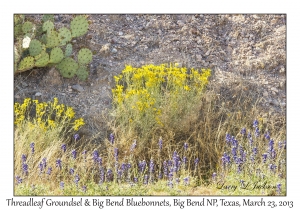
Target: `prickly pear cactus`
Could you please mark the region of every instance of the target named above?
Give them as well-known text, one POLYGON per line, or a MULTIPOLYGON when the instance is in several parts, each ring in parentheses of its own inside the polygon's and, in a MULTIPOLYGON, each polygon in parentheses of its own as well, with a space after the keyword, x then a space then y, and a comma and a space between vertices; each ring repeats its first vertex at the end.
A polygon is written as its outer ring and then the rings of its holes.
POLYGON ((63 51, 60 49, 62 48, 56 47, 52 49, 50 55, 50 63, 58 63, 62 61, 64 57, 63 51))
POLYGON ((61 28, 59 30, 58 36, 61 41, 61 45, 66 45, 70 40, 71 42, 72 37, 71 33, 69 29, 65 27, 61 28))
POLYGON ((47 31, 45 32, 50 33, 54 28, 54 23, 49 20, 47 21, 43 24, 43 31, 47 31))
POLYGON ((62 75, 63 76, 67 78, 71 78, 76 74, 78 67, 78 63, 73 59, 69 57, 66 58, 61 61, 63 62, 60 62, 57 66, 57 67, 62 75))
POLYGON ((65 53, 65 57, 68 57, 72 55, 72 43, 71 45, 70 43, 66 45, 65 53))
POLYGON ((44 51, 38 56, 40 57, 36 58, 35 66, 40 67, 46 67, 44 66, 48 65, 49 61, 49 54, 44 51))
POLYGON ((70 28, 64 27, 57 29, 54 24, 54 15, 50 14, 42 16, 42 24, 30 22, 24 15, 14 15, 14 65, 15 73, 22 72, 37 67, 49 67, 55 66, 63 77, 70 78, 77 74, 78 79, 85 80, 88 76, 88 70, 87 65, 92 61, 92 53, 87 47, 80 50, 77 55, 77 61, 70 57, 74 53, 72 44, 70 43, 73 38, 81 36, 87 33, 89 24, 87 20, 87 16, 81 15, 74 17, 70 24, 70 28))
POLYGON ((22 29, 22 30, 24 34, 32 32, 34 26, 33 23, 32 23, 28 21, 27 21, 23 24, 22 29))
POLYGON ((42 50, 42 46, 41 42, 35 39, 34 39, 30 41, 29 48, 29 52, 31 56, 36 56, 40 54, 42 50))
POLYGON ((81 15, 82 16, 76 16, 71 22, 70 26, 72 34, 72 37, 78 37, 83 35, 88 32, 88 27, 89 25, 87 20, 86 17, 85 17, 81 15))
POLYGON ((91 62, 92 58, 92 53, 89 49, 85 48, 82 48, 78 53, 78 62, 81 64, 87 64, 91 62))
POLYGON ((60 45, 60 40, 58 36, 58 33, 55 31, 51 31, 46 37, 46 47, 48 48, 52 48, 56 47, 60 45))
POLYGON ((25 71, 34 67, 34 57, 30 56, 23 58, 19 64, 18 69, 20 71, 25 71))
POLYGON ((78 68, 76 73, 77 77, 81 80, 85 80, 87 79, 89 74, 86 66, 82 65, 79 65, 79 68, 78 68))

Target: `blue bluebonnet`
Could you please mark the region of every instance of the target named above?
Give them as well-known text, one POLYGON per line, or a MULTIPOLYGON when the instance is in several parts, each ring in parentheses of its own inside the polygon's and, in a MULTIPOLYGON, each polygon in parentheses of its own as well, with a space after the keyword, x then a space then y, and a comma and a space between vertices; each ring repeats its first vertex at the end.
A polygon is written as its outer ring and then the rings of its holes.
POLYGON ((172 166, 173 164, 172 160, 168 160, 167 164, 168 162, 168 166, 172 166))
POLYGON ((146 165, 146 161, 144 160, 139 162, 138 166, 140 173, 143 173, 145 169, 146 165))
POLYGON ((102 166, 102 159, 99 155, 98 160, 99 161, 97 161, 100 167, 102 166))
POLYGON ((137 145, 137 141, 135 139, 130 149, 131 152, 133 152, 137 145))
POLYGON ((163 164, 163 171, 165 176, 169 175, 168 174, 168 166, 167 161, 164 161, 163 164))
POLYGON ((98 162, 99 154, 97 150, 96 149, 93 153, 93 157, 94 163, 97 163, 98 162))
POLYGON ((73 158, 74 159, 76 159, 77 153, 77 152, 75 149, 71 151, 73 152, 71 153, 73 158))
POLYGON ((266 153, 262 154, 263 158, 263 163, 265 163, 267 159, 268 155, 269 154, 266 153))
POLYGON ((74 140, 77 141, 81 138, 80 137, 79 134, 75 134, 74 136, 74 140))
POLYGON ((255 129, 255 136, 258 137, 259 137, 260 133, 259 128, 257 126, 255 129))
POLYGON ((135 184, 136 183, 138 182, 138 178, 136 177, 133 178, 135 184))
POLYGON ((163 141, 161 137, 160 136, 158 144, 159 146, 160 151, 162 149, 163 141))
POLYGON ((74 169, 72 168, 71 167, 69 171, 72 176, 74 173, 74 169))
POLYGON ((234 147, 238 147, 238 140, 234 138, 236 137, 232 136, 231 141, 231 142, 234 147))
POLYGON ((113 179, 113 173, 112 169, 108 169, 107 172, 107 179, 108 181, 112 181, 113 179))
POLYGON ((163 177, 161 172, 159 172, 158 177, 158 179, 162 179, 163 177))
POLYGON ((270 170, 274 172, 276 171, 274 170, 278 167, 274 164, 270 164, 269 167, 270 170))
POLYGON ((171 188, 173 188, 173 183, 170 179, 167 183, 167 185, 171 188))
POLYGON ((275 159, 276 157, 276 151, 273 149, 270 153, 270 157, 271 159, 275 159))
POLYGON ((183 158, 183 164, 186 165, 187 163, 187 157, 185 155, 183 158))
POLYGON ((195 168, 196 168, 199 162, 199 158, 197 158, 194 160, 195 168))
POLYGON ((51 175, 52 169, 52 167, 48 167, 48 169, 47 174, 50 175, 51 175))
POLYGON ((117 170, 118 179, 121 179, 122 176, 124 171, 120 169, 117 170))
POLYGON ((26 162, 27 158, 25 154, 24 155, 23 153, 21 158, 23 163, 26 162))
POLYGON ((252 136, 250 131, 249 130, 247 137, 247 138, 251 138, 252 136))
POLYGON ((43 163, 41 161, 39 164, 40 173, 42 173, 44 166, 43 168, 43 163))
POLYGON ((66 144, 62 144, 61 149, 64 151, 62 152, 66 152, 66 144))
POLYGON ((230 156, 226 154, 226 153, 225 151, 221 159, 224 167, 227 166, 225 165, 230 163, 230 156))
POLYGON ((246 128, 242 128, 240 132, 243 136, 244 135, 246 134, 246 128))
POLYGON ((80 178, 78 174, 76 174, 74 180, 75 183, 78 188, 78 183, 80 180, 80 178))
POLYGON ((168 175, 168 179, 171 180, 173 179, 173 173, 171 169, 170 172, 168 175))
POLYGON ((84 155, 84 159, 86 162, 86 160, 87 156, 86 158, 87 150, 85 150, 81 153, 84 155))
POLYGON ((232 147, 232 150, 231 150, 233 157, 237 156, 237 147, 232 147))
POLYGON ((266 136, 264 137, 268 140, 270 140, 270 135, 268 131, 267 131, 264 136, 266 136))
POLYGON ((215 172, 213 172, 212 177, 212 178, 215 182, 217 175, 217 173, 215 172))
POLYGON ((173 156, 173 162, 174 172, 177 172, 179 169, 179 160, 180 160, 179 156, 176 151, 174 151, 173 156))
POLYGON ((272 139, 270 139, 269 144, 269 152, 271 153, 273 151, 274 147, 274 140, 272 139))
POLYGON ((180 183, 180 179, 178 178, 175 179, 175 180, 178 185, 180 183))
POLYGON ((105 172, 103 168, 101 166, 100 171, 100 184, 104 183, 105 181, 105 172))
POLYGON ((281 194, 281 183, 278 183, 276 186, 276 190, 278 195, 281 194))
POLYGON ((23 163, 22 166, 23 173, 26 175, 28 175, 28 164, 27 163, 23 163))
POLYGON ((30 145, 31 151, 33 155, 35 151, 35 143, 33 141, 30 145))
POLYGON ((114 145, 114 142, 115 138, 113 133, 111 133, 109 138, 112 145, 113 143, 114 145))
POLYGON ((114 148, 114 156, 116 161, 118 161, 118 148, 114 148))
POLYGON ((62 167, 62 163, 61 165, 62 162, 61 159, 57 159, 56 162, 56 167, 58 167, 61 171, 62 167))
POLYGON ((258 127, 258 123, 259 125, 258 120, 254 120, 253 125, 253 127, 258 127))
POLYGON ((20 176, 16 176, 15 179, 16 177, 17 184, 21 184, 23 180, 20 176))
POLYGON ((43 165, 43 167, 46 168, 47 166, 47 159, 45 158, 42 159, 43 165))
POLYGON ((252 150, 253 154, 256 155, 257 155, 258 151, 257 147, 254 147, 252 150))
POLYGON ((154 173, 155 169, 153 168, 155 167, 153 159, 151 159, 149 165, 149 169, 150 173, 154 173))
POLYGON ((147 174, 144 176, 144 184, 146 184, 147 185, 149 180, 147 179, 149 178, 147 174))
POLYGON ((240 182, 242 187, 245 187, 245 184, 244 186, 245 182, 245 181, 241 179, 240 182))
POLYGON ((246 156, 247 154, 245 149, 241 155, 242 159, 242 162, 246 162, 247 161, 246 156))
POLYGON ((286 141, 281 141, 283 142, 279 141, 278 145, 280 150, 281 149, 283 148, 286 149, 286 141))
POLYGON ((60 187, 63 191, 64 187, 64 182, 62 180, 60 183, 60 187))
POLYGON ((188 143, 184 143, 184 149, 187 150, 188 148, 188 143))
POLYGON ((249 142, 251 148, 253 144, 253 140, 252 137, 249 137, 249 142))
POLYGON ((85 194, 87 190, 87 186, 84 185, 83 187, 82 185, 82 189, 85 194))
POLYGON ((242 170, 242 164, 238 164, 237 167, 237 173, 240 173, 242 170))
POLYGON ((184 180, 184 184, 187 185, 189 184, 189 177, 186 177, 182 180, 184 180))
POLYGON ((227 133, 226 132, 226 136, 225 139, 227 144, 230 144, 231 142, 231 135, 227 133))

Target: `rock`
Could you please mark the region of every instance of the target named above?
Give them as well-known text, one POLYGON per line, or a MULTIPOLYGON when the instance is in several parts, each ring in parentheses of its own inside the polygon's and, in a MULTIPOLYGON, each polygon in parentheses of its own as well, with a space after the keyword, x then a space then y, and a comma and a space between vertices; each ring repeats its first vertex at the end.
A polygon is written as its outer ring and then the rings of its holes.
POLYGON ((100 50, 100 54, 101 53, 107 54, 109 51, 111 45, 112 44, 108 43, 104 45, 103 45, 100 50))
POLYGON ((202 58, 201 54, 197 54, 196 57, 197 61, 201 61, 202 59, 202 58))
POLYGON ((272 87, 271 90, 277 93, 278 93, 278 89, 274 87, 272 87))
POLYGON ((268 92, 265 91, 263 94, 264 97, 268 97, 268 92))
POLYGON ((73 89, 79 92, 83 92, 84 91, 83 87, 77 84, 75 85, 73 85, 72 88, 73 89))
POLYGON ((36 93, 35 94, 36 97, 42 96, 42 93, 38 92, 36 93))
POLYGON ((280 82, 279 85, 279 86, 282 90, 285 86, 285 82, 280 82))
POLYGON ((123 34, 124 33, 120 31, 118 34, 120 35, 118 36, 122 36, 123 34))
POLYGON ((115 48, 113 48, 112 51, 112 53, 116 54, 117 53, 117 49, 115 48))
POLYGON ((185 23, 181 20, 178 20, 177 23, 179 26, 183 26, 184 24, 185 23))
POLYGON ((279 71, 279 73, 284 74, 285 72, 285 68, 282 66, 279 71))
POLYGON ((26 82, 22 81, 21 82, 22 86, 27 87, 28 85, 26 82))

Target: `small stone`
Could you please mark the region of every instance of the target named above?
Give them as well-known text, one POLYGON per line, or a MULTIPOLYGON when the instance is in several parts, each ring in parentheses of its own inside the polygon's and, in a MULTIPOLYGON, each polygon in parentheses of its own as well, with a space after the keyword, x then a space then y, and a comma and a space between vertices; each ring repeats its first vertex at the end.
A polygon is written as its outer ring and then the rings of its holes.
POLYGON ((280 82, 279 85, 280 88, 284 88, 285 86, 285 82, 280 82))
POLYGON ((280 106, 285 107, 286 107, 286 103, 285 102, 281 102, 283 103, 280 103, 280 106))
POLYGON ((277 93, 278 93, 278 89, 274 87, 272 87, 271 90, 277 93))
POLYGON ((185 23, 181 20, 178 20, 177 23, 179 26, 183 26, 184 24, 185 23))
POLYGON ((283 67, 281 67, 279 71, 279 73, 284 74, 285 72, 285 68, 283 67))
POLYGON ((124 33, 120 31, 119 34, 119 36, 122 36, 123 34, 124 33))
POLYGON ((22 81, 21 80, 21 84, 25 87, 29 86, 28 85, 26 82, 22 81))
POLYGON ((202 58, 201 54, 198 54, 196 55, 197 61, 201 61, 202 59, 202 58))
POLYGON ((16 95, 15 98, 18 99, 21 97, 18 95, 16 95))
POLYGON ((38 92, 34 94, 36 95, 34 96, 38 97, 42 95, 42 93, 38 92))
POLYGON ((112 53, 116 54, 117 53, 117 49, 115 48, 113 48, 112 51, 112 53))
POLYGON ((73 89, 79 92, 83 92, 84 91, 83 87, 77 84, 75 85, 73 85, 72 88, 73 89))
POLYGON ((268 92, 265 91, 263 94, 264 97, 268 97, 268 92))

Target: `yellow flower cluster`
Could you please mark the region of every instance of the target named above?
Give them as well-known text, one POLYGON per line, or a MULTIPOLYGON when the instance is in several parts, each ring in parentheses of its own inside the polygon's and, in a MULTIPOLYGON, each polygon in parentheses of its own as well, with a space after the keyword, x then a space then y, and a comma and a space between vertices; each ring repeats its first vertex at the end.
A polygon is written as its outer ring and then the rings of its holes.
POLYGON ((64 126, 68 126, 73 124, 73 130, 77 130, 85 124, 82 118, 74 120, 74 122, 72 122, 75 116, 75 113, 72 107, 65 106, 64 104, 58 104, 58 99, 54 98, 53 102, 40 102, 37 100, 32 100, 29 98, 25 98, 23 104, 17 103, 14 104, 14 116, 15 118, 14 123, 17 127, 24 123, 28 123, 30 129, 35 129, 33 128, 38 127, 45 131, 53 129, 59 127, 64 126))
POLYGON ((116 107, 122 107, 128 109, 135 110, 139 115, 143 115, 147 112, 153 115, 153 113, 157 123, 161 123, 158 116, 161 115, 161 109, 163 101, 168 99, 167 97, 175 99, 179 93, 182 97, 187 94, 197 94, 201 93, 206 85, 211 74, 211 69, 203 69, 199 71, 192 68, 189 72, 187 68, 180 68, 175 65, 170 65, 164 64, 157 66, 151 64, 137 68, 127 65, 119 76, 114 76, 116 87, 112 90, 113 94, 113 101, 116 107))

